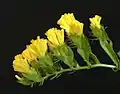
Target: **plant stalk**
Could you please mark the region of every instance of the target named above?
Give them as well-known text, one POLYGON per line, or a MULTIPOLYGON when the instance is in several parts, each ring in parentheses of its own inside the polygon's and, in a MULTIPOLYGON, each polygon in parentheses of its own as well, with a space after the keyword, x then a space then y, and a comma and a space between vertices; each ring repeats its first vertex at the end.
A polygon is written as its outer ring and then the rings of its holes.
MULTIPOLYGON (((79 67, 73 68, 63 69, 52 74, 48 74, 48 75, 44 77, 44 80, 50 77, 51 76, 57 75, 62 73, 65 72, 74 71, 79 70, 90 69, 89 66, 83 66, 81 67, 80 65, 79 67)), ((91 68, 101 67, 110 68, 116 68, 116 66, 107 64, 93 64, 95 65, 91 65, 91 68)))

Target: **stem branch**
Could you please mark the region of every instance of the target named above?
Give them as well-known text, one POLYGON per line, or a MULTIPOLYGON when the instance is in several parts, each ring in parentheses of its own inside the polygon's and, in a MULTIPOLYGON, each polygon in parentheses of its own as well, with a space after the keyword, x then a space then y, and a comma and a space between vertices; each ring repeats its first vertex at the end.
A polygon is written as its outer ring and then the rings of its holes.
MULTIPOLYGON (((86 69, 90 69, 89 66, 83 66, 81 67, 80 65, 79 67, 66 69, 63 69, 52 74, 48 74, 48 75, 44 77, 44 80, 51 76, 57 75, 63 73, 64 72, 73 71, 86 69)), ((91 68, 101 67, 110 68, 115 68, 117 67, 113 65, 103 64, 93 64, 95 65, 91 65, 91 68)))

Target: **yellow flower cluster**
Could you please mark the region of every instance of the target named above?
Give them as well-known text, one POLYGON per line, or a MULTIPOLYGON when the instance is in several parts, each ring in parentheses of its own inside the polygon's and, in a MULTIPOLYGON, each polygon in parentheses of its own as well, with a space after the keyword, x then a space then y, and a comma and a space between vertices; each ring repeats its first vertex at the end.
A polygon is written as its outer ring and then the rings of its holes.
POLYGON ((32 40, 31 43, 33 44, 28 45, 26 49, 21 53, 23 54, 20 54, 16 56, 15 55, 15 60, 13 61, 13 65, 14 71, 16 71, 24 73, 29 73, 31 71, 29 63, 34 60, 38 60, 36 59, 40 57, 40 56, 44 56, 47 50, 47 40, 43 39, 40 39, 39 35, 36 40, 32 40))

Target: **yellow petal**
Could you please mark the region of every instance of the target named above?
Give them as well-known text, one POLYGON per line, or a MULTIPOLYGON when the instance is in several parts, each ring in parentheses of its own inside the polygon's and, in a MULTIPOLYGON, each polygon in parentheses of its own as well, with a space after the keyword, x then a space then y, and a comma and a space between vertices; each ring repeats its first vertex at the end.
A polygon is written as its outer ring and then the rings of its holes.
POLYGON ((57 39, 55 31, 58 30, 56 28, 52 28, 48 30, 45 34, 50 42, 52 42, 52 44, 59 45, 59 43, 57 39))
POLYGON ((23 58, 27 59, 29 63, 34 60, 36 60, 36 59, 38 56, 32 52, 30 51, 28 50, 30 49, 25 49, 22 53, 23 58))
POLYGON ((63 44, 64 42, 64 30, 63 29, 61 30, 56 30, 55 34, 56 32, 56 36, 58 40, 59 44, 63 44))
POLYGON ((36 46, 36 47, 40 53, 41 56, 44 56, 47 51, 47 40, 45 39, 41 39, 36 46))
POLYGON ((35 45, 31 44, 28 46, 27 45, 27 49, 32 53, 36 55, 36 57, 40 56, 39 52, 38 51, 38 50, 35 45))
POLYGON ((70 30, 69 32, 73 35, 79 35, 83 34, 83 25, 85 24, 78 22, 80 21, 74 20, 72 24, 71 23, 70 27, 69 31, 70 30))

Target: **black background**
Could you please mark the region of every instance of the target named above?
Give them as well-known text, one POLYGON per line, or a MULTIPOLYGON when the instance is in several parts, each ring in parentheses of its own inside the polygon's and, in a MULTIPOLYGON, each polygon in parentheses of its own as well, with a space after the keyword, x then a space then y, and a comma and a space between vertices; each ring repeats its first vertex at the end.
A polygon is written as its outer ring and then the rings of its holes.
MULTIPOLYGON (((120 15, 119 6, 120 6, 119 2, 115 2, 115 0, 106 0, 102 1, 98 0, 94 1, 90 0, 79 0, 77 1, 73 0, 65 1, 58 0, 54 1, 48 0, 50 1, 36 1, 32 0, 26 1, 14 1, 8 0, 10 1, 3 0, 0 4, 0 57, 1 61, 0 62, 0 94, 116 94, 120 92, 120 85, 119 87, 120 81, 120 72, 114 72, 110 69, 104 68, 97 68, 89 70, 85 70, 79 71, 71 75, 65 74, 64 74, 59 78, 55 80, 49 81, 45 81, 44 85, 40 87, 36 86, 33 88, 25 86, 22 85, 17 83, 15 78, 14 76, 14 72, 12 68, 12 62, 14 58, 15 55, 20 53, 25 49, 25 45, 30 43, 29 42, 32 38, 36 38, 37 35, 40 35, 41 37, 45 37, 44 33, 50 28, 53 27, 57 27, 56 23, 62 14, 70 12, 74 13, 76 19, 80 21, 85 23, 84 29, 84 33, 88 36, 87 30, 89 30, 88 28, 89 24, 88 17, 92 17, 96 14, 102 16, 103 18, 102 23, 109 28, 105 29, 113 43, 114 43, 114 48, 116 52, 120 49, 120 39, 119 35, 120 29, 119 31, 120 23, 120 15)), ((104 52, 99 46, 99 43, 95 42, 92 45, 93 52, 100 58, 100 60, 106 63, 111 63, 111 61, 104 52)))

